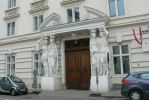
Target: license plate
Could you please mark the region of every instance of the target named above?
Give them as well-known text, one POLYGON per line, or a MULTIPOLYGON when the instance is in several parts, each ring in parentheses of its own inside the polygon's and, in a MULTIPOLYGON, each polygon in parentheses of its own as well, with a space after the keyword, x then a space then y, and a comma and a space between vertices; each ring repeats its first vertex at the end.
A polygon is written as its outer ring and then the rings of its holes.
POLYGON ((21 89, 21 91, 25 91, 25 89, 21 89))

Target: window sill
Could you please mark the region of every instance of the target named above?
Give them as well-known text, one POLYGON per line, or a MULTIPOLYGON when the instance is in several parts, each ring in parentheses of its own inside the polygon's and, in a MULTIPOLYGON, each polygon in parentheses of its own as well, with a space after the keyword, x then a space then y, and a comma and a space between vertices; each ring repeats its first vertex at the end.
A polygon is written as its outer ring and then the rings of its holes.
POLYGON ((129 17, 125 15, 122 16, 118 16, 110 17, 111 20, 121 19, 129 17))
POLYGON ((83 0, 63 0, 63 2, 61 2, 61 5, 67 5, 75 3, 85 1, 83 0))
POLYGON ((12 7, 5 10, 6 12, 12 10, 19 8, 20 7, 14 6, 16 7, 12 7))

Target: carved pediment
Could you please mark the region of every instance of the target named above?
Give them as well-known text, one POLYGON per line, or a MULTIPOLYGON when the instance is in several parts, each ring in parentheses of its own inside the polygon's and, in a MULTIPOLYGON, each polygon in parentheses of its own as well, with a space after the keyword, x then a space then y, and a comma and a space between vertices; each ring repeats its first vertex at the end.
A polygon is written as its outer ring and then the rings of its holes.
POLYGON ((87 14, 88 18, 87 19, 99 18, 100 18, 107 22, 107 21, 111 19, 104 13, 96 9, 90 7, 84 6, 84 7, 87 12, 87 14))
POLYGON ((57 14, 57 13, 53 13, 47 17, 39 27, 40 29, 43 28, 51 26, 58 25, 60 20, 60 15, 57 14))

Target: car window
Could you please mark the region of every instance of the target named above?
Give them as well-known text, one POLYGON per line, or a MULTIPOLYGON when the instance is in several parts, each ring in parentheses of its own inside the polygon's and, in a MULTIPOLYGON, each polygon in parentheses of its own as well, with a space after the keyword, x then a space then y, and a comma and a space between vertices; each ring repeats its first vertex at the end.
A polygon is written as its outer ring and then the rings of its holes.
POLYGON ((8 83, 10 83, 10 80, 6 77, 2 77, 1 82, 8 83))
POLYGON ((2 77, 1 80, 1 82, 5 82, 5 77, 2 77))
POLYGON ((144 73, 140 75, 141 80, 142 79, 149 80, 149 73, 144 73))
POLYGON ((7 83, 11 83, 9 79, 7 78, 5 78, 5 82, 7 83))
POLYGON ((140 74, 134 74, 133 76, 137 78, 140 78, 140 74))
POLYGON ((22 83, 23 81, 19 78, 15 76, 10 76, 9 78, 15 83, 22 83))

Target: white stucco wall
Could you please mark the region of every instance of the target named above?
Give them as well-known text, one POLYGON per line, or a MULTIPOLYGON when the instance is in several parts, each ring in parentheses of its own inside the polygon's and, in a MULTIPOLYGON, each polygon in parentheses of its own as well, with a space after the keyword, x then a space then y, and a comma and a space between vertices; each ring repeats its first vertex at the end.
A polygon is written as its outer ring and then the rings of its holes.
MULTIPOLYGON (((40 33, 33 32, 33 16, 39 15, 40 14, 44 14, 44 18, 48 17, 48 16, 54 12, 60 15, 61 16, 60 21, 61 24, 67 23, 67 16, 66 9, 73 6, 79 5, 80 7, 80 14, 81 20, 85 20, 87 17, 87 13, 85 9, 84 10, 84 6, 88 6, 89 7, 94 8, 104 13, 109 16, 109 9, 108 0, 84 0, 83 2, 67 5, 61 5, 62 0, 48 0, 48 3, 49 9, 47 10, 32 14, 28 13, 31 9, 31 4, 34 0, 16 0, 17 2, 17 7, 19 7, 19 12, 20 16, 16 18, 16 32, 15 36, 8 37, 6 36, 7 34, 7 22, 9 22, 13 20, 13 19, 7 21, 3 19, 5 16, 5 10, 7 10, 8 9, 7 4, 7 0, 0 0, 0 54, 0 75, 4 74, 6 68, 5 64, 6 54, 8 54, 8 50, 12 48, 12 53, 16 53, 16 70, 17 68, 16 74, 22 78, 31 86, 31 82, 33 66, 33 60, 32 55, 36 48, 35 49, 37 38, 36 39, 28 40, 31 36, 28 34, 32 34, 39 38, 40 33), (16 41, 17 39, 24 40, 24 36, 29 38, 25 41, 12 42, 10 41, 14 41, 14 37, 16 37, 16 41)), ((125 2, 125 8, 126 14, 125 16, 117 17, 110 18, 110 22, 107 24, 107 28, 110 34, 109 39, 110 45, 111 47, 113 43, 117 43, 117 39, 121 36, 122 38, 122 42, 126 42, 129 44, 130 48, 131 55, 130 59, 131 67, 131 71, 149 70, 148 68, 149 64, 148 62, 149 62, 148 58, 149 54, 148 52, 143 52, 141 46, 137 44, 133 37, 132 30, 134 28, 137 30, 140 25, 143 29, 147 29, 148 24, 149 12, 148 14, 149 9, 148 4, 149 4, 149 0, 124 0, 125 2)), ((112 80, 111 78, 112 83, 120 83, 122 78, 126 75, 114 75, 112 71, 113 70, 113 66, 112 66, 111 70, 112 80)), ((147 33, 142 37, 149 39, 148 33, 147 33)))

